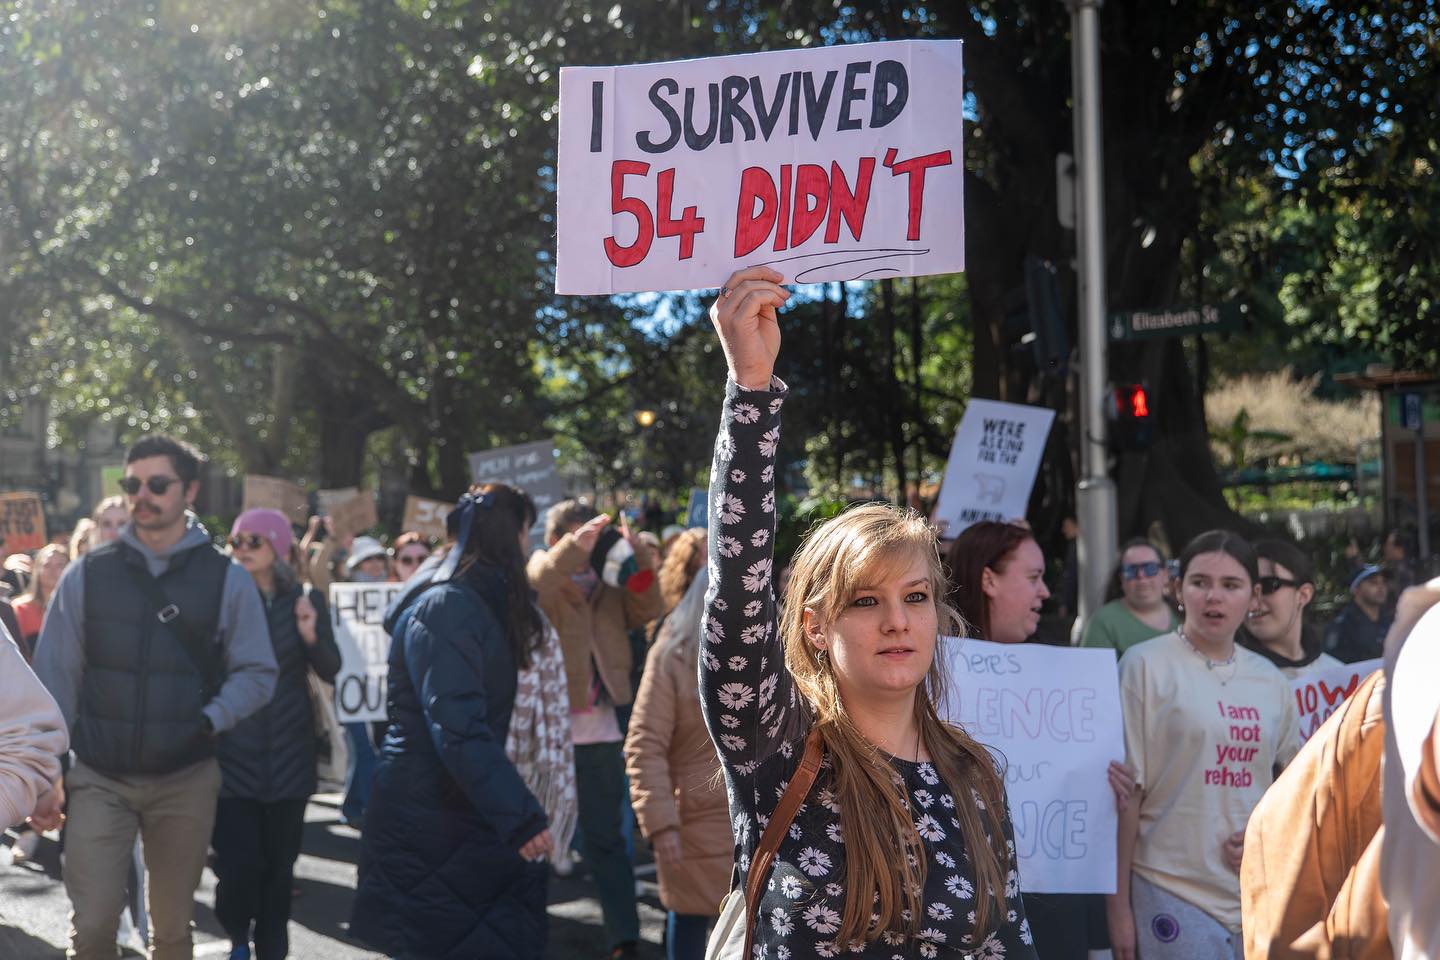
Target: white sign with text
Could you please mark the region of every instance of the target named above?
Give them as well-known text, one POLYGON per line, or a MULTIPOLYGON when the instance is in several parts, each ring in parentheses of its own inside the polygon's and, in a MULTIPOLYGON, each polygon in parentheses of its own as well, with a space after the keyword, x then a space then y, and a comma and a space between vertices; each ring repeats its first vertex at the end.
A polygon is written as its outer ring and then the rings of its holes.
POLYGON ((1024 518, 1055 413, 1052 409, 973 398, 967 405, 953 443, 932 518, 945 538, 953 538, 969 526, 982 521, 1005 522, 1024 518))
POLYGON ((337 644, 342 656, 342 664, 334 683, 337 717, 341 723, 379 721, 387 719, 389 636, 383 628, 384 613, 403 587, 401 583, 332 583, 329 592, 330 615, 337 644))
POLYGON ((949 696, 941 717, 961 726, 1002 761, 1023 891, 1042 893, 1113 893, 1115 889, 1117 814, 1107 772, 1110 761, 1125 759, 1116 656, 1109 649, 1082 649, 1034 644, 1000 644, 970 639, 944 638, 939 653, 947 669, 949 696))
POLYGON ((1296 697, 1300 723, 1300 739, 1302 743, 1308 740, 1373 671, 1383 669, 1383 659, 1377 658, 1350 664, 1333 665, 1318 669, 1292 681, 1292 688, 1296 697))
POLYGON ((768 263, 794 284, 957 272, 964 269, 962 51, 959 40, 866 43, 638 65, 561 68, 556 293, 605 294, 714 287, 740 267, 768 263))

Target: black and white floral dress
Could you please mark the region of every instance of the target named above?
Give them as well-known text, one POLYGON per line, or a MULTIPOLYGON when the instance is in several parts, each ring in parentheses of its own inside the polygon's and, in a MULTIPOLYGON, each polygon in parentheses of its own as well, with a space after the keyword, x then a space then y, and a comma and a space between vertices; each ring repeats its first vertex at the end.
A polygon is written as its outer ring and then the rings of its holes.
MULTIPOLYGON (((795 688, 783 661, 772 582, 775 521, 774 469, 786 386, 776 378, 768 391, 748 391, 729 380, 712 470, 709 557, 711 579, 699 668, 703 713, 723 764, 729 798, 739 882, 743 885, 762 831, 800 760, 804 737, 795 688)), ((915 939, 889 931, 867 945, 836 943, 846 897, 844 847, 847 825, 830 788, 833 778, 826 762, 781 845, 759 907, 753 956, 767 960, 847 956, 887 958, 1034 958, 1032 936, 1023 912, 1008 813, 1003 820, 1011 854, 1007 886, 1008 915, 1000 929, 975 945, 973 868, 954 813, 955 803, 982 803, 972 789, 951 790, 931 765, 895 759, 891 760, 903 784, 929 859, 920 934, 915 939)))

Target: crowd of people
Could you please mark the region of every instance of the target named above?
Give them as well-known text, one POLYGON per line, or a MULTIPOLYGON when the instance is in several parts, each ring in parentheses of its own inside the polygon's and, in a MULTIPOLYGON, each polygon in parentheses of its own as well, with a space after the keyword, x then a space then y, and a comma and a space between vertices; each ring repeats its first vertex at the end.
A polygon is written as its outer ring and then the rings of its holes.
POLYGON ((788 565, 775 556, 775 466, 788 387, 774 376, 783 277, 765 267, 731 276, 710 311, 729 367, 711 477, 709 528, 643 533, 577 499, 556 504, 541 518, 525 491, 499 482, 473 487, 450 512, 443 545, 410 531, 393 540, 341 535, 318 515, 299 538, 287 515, 259 507, 239 514, 221 548, 193 514, 201 456, 183 442, 147 435, 128 450, 121 487, 62 543, 6 565, 16 596, 2 602, 0 804, 7 825, 30 821, 14 855, 33 855, 37 833, 62 826, 75 958, 110 958, 142 936, 155 960, 191 957, 193 897, 207 861, 218 877, 214 909, 236 960, 283 958, 307 800, 317 791, 317 733, 334 721, 325 691, 342 666, 326 598, 332 581, 402 583, 384 622, 390 637, 387 722, 345 724, 346 784, 340 819, 361 832, 361 856, 350 933, 391 958, 542 957, 551 871, 587 870, 604 916, 604 957, 637 956, 636 830, 655 854, 669 957, 1081 957, 1107 947, 1118 960, 1307 955, 1305 941, 1333 943, 1337 909, 1403 957, 1440 956, 1440 788, 1436 690, 1407 673, 1436 665, 1440 625, 1423 615, 1440 592, 1423 586, 1392 596, 1417 575, 1401 544, 1388 569, 1356 563, 1348 604, 1323 631, 1306 615, 1317 594, 1313 560, 1295 544, 1210 530, 1171 559, 1149 539, 1122 545, 1105 603, 1085 624, 1079 645, 1116 651, 1125 738, 1095 777, 1112 791, 1118 823, 1116 893, 1106 896, 1023 891, 1001 759, 942 715, 947 678, 937 651, 948 635, 1008 644, 1035 642, 1048 592, 1044 551, 1025 523, 978 522, 943 545, 918 513, 876 503, 853 508, 813 529, 788 565), (1311 672, 1384 656, 1386 664, 1302 750, 1292 681, 1311 672), (1326 790, 1346 817, 1296 800, 1326 790), (529 530, 543 518, 545 548, 531 551, 529 530))

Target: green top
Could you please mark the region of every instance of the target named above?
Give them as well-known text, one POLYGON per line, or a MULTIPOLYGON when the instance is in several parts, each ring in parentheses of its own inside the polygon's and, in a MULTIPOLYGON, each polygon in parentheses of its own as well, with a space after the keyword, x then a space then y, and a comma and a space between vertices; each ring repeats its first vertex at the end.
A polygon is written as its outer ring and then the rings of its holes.
POLYGON ((1118 656, 1134 645, 1169 632, 1180 624, 1173 610, 1168 607, 1169 626, 1159 629, 1153 627, 1137 618, 1120 598, 1102 606, 1095 614, 1085 628, 1080 643, 1081 647, 1104 647, 1116 650, 1118 656))

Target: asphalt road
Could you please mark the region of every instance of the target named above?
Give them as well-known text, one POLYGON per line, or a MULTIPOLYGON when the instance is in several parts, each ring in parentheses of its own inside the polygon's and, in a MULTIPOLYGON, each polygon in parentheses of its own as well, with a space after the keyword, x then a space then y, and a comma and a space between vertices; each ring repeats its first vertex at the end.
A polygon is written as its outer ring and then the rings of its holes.
MULTIPOLYGON (((367 960, 382 956, 348 938, 347 927, 359 848, 359 833, 337 822, 338 795, 320 795, 309 806, 302 854, 295 870, 298 896, 294 902, 290 931, 292 957, 301 960, 367 960)), ((0 957, 4 960, 62 960, 67 939, 69 902, 59 878, 58 845, 45 841, 34 862, 10 865, 7 851, 0 850, 0 957)), ((598 959, 606 955, 599 905, 581 865, 569 879, 552 876, 549 909, 551 921, 547 959, 560 960, 598 959)), ((195 899, 195 958, 227 957, 229 945, 213 916, 214 875, 207 869, 195 899)), ((659 904, 652 866, 638 867, 643 894, 640 901, 642 932, 641 956, 655 960, 664 956, 660 944, 664 913, 659 904)))

